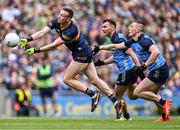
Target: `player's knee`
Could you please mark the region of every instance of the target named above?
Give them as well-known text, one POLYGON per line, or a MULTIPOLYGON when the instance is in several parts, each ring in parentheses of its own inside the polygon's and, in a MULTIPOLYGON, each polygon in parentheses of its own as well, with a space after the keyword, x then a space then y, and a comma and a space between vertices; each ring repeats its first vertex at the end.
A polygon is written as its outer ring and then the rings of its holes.
POLYGON ((126 103, 124 99, 122 101, 121 99, 121 104, 122 106, 126 106, 126 103))
POLYGON ((69 82, 70 80, 65 78, 64 81, 65 84, 69 85, 71 83, 69 82))
POLYGON ((135 97, 139 97, 140 92, 138 92, 140 91, 135 89, 133 94, 135 97))

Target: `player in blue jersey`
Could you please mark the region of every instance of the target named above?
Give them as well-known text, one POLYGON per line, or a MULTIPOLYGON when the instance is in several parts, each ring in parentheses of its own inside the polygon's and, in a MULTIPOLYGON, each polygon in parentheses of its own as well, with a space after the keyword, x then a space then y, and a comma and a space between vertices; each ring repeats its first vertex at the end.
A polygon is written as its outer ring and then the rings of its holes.
POLYGON ((130 25, 129 30, 129 37, 132 39, 127 41, 120 44, 115 45, 114 47, 119 49, 132 48, 138 57, 143 63, 143 66, 142 64, 140 68, 139 66, 138 72, 142 72, 146 70, 147 68, 149 71, 148 76, 135 88, 134 93, 139 98, 148 99, 146 100, 154 101, 158 107, 162 115, 162 117, 158 120, 161 121, 170 121, 170 109, 171 103, 170 99, 164 100, 159 94, 158 96, 158 92, 161 86, 165 83, 168 78, 169 74, 169 70, 164 58, 160 53, 153 39, 151 39, 148 35, 144 34, 143 30, 144 26, 142 23, 134 22, 130 25))
POLYGON ((154 40, 147 35, 143 33, 144 27, 143 23, 134 22, 130 25, 129 30, 129 36, 132 40, 125 43, 125 45, 127 48, 131 47, 136 53, 138 57, 144 64, 140 67, 140 71, 145 71, 148 67, 149 72, 148 76, 138 85, 134 92, 134 94, 141 98, 147 99, 153 101, 158 105, 161 111, 162 117, 158 120, 161 121, 170 121, 170 109, 171 103, 170 99, 164 100, 161 96, 157 94, 161 86, 165 83, 169 76, 169 69, 165 61, 165 59, 159 51, 154 40))
POLYGON ((92 102, 91 111, 93 112, 97 106, 100 99, 100 94, 96 93, 87 87, 79 81, 75 79, 75 76, 79 74, 83 73, 88 77, 89 81, 100 89, 105 95, 109 97, 112 102, 114 103, 116 111, 116 117, 119 118, 119 114, 121 107, 121 103, 115 96, 111 90, 105 82, 98 77, 94 64, 92 61, 92 50, 88 44, 87 40, 84 37, 75 23, 71 20, 73 16, 73 12, 71 8, 67 7, 64 7, 60 12, 58 18, 54 18, 49 25, 48 25, 41 30, 37 32, 30 37, 26 39, 21 39, 19 45, 20 48, 24 48, 27 44, 29 42, 40 38, 50 31, 54 29, 55 29, 59 36, 52 44, 49 44, 39 48, 32 48, 28 49, 23 53, 30 55, 34 54, 35 53, 44 52, 52 49, 64 44, 70 49, 72 53, 73 59, 68 67, 63 81, 71 87, 88 95, 92 98, 92 102))
MULTIPOLYGON (((128 112, 126 103, 123 97, 124 94, 127 90, 128 96, 131 100, 138 98, 133 94, 134 92, 134 90, 137 85, 136 83, 138 76, 136 72, 137 68, 137 67, 135 66, 140 66, 139 60, 133 50, 130 48, 122 50, 115 48, 111 47, 111 44, 110 44, 108 45, 95 46, 94 52, 97 53, 97 51, 102 50, 108 50, 112 51, 112 56, 102 61, 103 60, 98 59, 98 61, 94 64, 97 66, 105 65, 107 64, 116 63, 117 66, 119 71, 119 76, 116 82, 115 88, 115 92, 117 97, 122 100, 122 112, 124 116, 125 119, 130 119, 130 116, 128 112)), ((111 20, 112 19, 107 19, 103 21, 102 28, 104 35, 108 37, 114 45, 120 43, 120 44, 127 41, 126 37, 123 34, 116 31, 116 25, 115 21, 111 20)))

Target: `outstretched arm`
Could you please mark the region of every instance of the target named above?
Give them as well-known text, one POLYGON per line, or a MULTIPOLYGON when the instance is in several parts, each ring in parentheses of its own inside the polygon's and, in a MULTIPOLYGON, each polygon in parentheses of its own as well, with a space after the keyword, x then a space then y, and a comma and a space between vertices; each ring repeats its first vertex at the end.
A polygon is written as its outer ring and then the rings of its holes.
POLYGON ((124 43, 124 42, 116 44, 103 45, 99 46, 99 49, 102 50, 114 50, 125 49, 126 47, 124 43))
POLYGON ((50 50, 55 48, 65 43, 64 42, 61 38, 56 39, 52 44, 50 44, 46 45, 39 48, 40 50, 40 52, 42 52, 50 50))
POLYGON ((37 32, 32 35, 31 36, 33 40, 39 39, 40 38, 50 31, 51 29, 47 26, 46 25, 43 29, 37 32))
POLYGON ((130 48, 130 46, 132 43, 132 41, 128 40, 130 41, 127 41, 119 43, 106 45, 99 45, 101 46, 95 45, 93 51, 93 55, 95 55, 101 50, 108 50, 112 51, 117 50, 130 48))
POLYGON ((21 39, 19 45, 18 43, 19 48, 25 48, 28 43, 29 42, 40 38, 50 31, 51 29, 47 26, 45 27, 41 30, 35 33, 29 37, 27 38, 21 39))
POLYGON ((61 45, 65 43, 61 38, 56 39, 52 44, 50 44, 46 45, 41 47, 42 48, 33 48, 27 49, 24 53, 24 54, 31 55, 35 53, 43 52, 46 51, 56 48, 56 47, 61 45))

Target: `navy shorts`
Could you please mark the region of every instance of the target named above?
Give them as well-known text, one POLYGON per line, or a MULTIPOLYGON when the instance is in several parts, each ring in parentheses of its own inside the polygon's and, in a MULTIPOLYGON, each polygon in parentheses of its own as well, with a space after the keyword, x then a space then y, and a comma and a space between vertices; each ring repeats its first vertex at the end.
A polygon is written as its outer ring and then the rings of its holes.
POLYGON ((81 63, 91 63, 92 61, 92 55, 87 55, 89 56, 73 56, 73 60, 81 63))
POLYGON ((124 73, 120 74, 116 82, 117 85, 119 85, 123 86, 132 84, 136 83, 138 76, 138 74, 136 72, 136 67, 133 67, 133 68, 124 73))
POLYGON ((164 65, 157 69, 150 71, 150 72, 147 77, 149 79, 155 83, 157 83, 163 85, 165 83, 169 76, 169 69, 166 63, 164 65))
POLYGON ((40 88, 40 96, 43 97, 52 97, 54 94, 55 88, 53 87, 49 88, 40 88))
POLYGON ((86 57, 73 57, 73 60, 77 62, 84 63, 91 63, 92 62, 92 58, 86 57))

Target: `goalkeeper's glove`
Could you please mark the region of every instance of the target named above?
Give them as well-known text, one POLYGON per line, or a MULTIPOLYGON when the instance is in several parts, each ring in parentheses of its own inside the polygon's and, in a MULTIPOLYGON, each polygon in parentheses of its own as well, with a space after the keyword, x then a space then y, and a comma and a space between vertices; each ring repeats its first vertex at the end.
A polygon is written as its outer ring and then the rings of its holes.
POLYGON ((24 54, 29 55, 31 55, 35 53, 39 53, 40 51, 40 49, 38 48, 32 48, 25 50, 24 54))
POLYGON ((28 43, 29 42, 33 40, 32 35, 31 37, 23 39, 20 39, 20 43, 18 45, 19 48, 25 48, 28 43))

